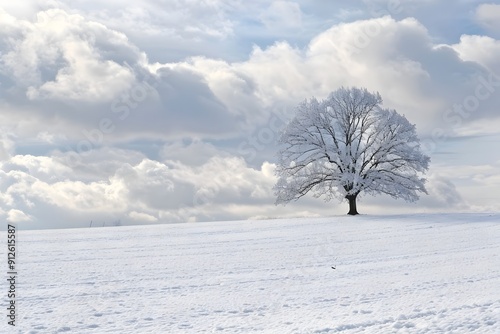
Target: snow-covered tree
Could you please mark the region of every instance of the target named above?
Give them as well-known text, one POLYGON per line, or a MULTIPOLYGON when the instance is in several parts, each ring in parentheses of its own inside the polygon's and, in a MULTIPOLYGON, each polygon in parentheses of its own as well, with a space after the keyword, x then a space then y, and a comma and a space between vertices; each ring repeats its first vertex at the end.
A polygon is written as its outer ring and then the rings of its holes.
POLYGON ((319 101, 314 98, 305 101, 299 105, 295 116, 286 126, 279 139, 282 148, 279 152, 276 173, 278 180, 274 188, 277 197, 276 204, 285 204, 293 200, 297 200, 311 191, 315 198, 323 196, 328 201, 335 197, 349 201, 349 214, 353 215, 357 214, 356 201, 358 195, 362 192, 372 195, 383 194, 413 202, 419 198, 418 192, 427 193, 424 185, 426 180, 420 177, 428 168, 430 158, 421 152, 415 126, 394 110, 381 108, 382 99, 379 93, 371 93, 364 89, 342 87, 329 95, 326 100, 319 101))

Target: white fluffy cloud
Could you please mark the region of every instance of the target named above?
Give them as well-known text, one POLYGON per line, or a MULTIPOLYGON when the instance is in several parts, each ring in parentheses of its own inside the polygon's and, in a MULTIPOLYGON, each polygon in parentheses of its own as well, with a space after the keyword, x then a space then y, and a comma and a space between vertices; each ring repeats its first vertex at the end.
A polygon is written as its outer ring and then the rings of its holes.
POLYGON ((487 36, 478 36, 462 35, 459 43, 452 45, 453 49, 459 53, 461 59, 465 61, 475 62, 481 65, 500 76, 500 57, 498 56, 500 53, 500 41, 487 36))
MULTIPOLYGON (((272 201, 271 188, 274 182, 273 165, 265 163, 259 171, 247 166, 243 159, 234 157, 212 157, 200 166, 189 166, 176 161, 167 160, 163 162, 151 160, 144 157, 136 163, 115 164, 116 168, 111 170, 108 166, 113 163, 108 160, 91 163, 93 157, 88 157, 88 163, 97 164, 94 169, 100 169, 102 173, 88 175, 89 170, 95 167, 71 169, 63 164, 60 157, 41 157, 16 155, 1 163, 0 180, 0 209, 7 214, 11 221, 33 221, 34 226, 43 222, 39 212, 50 211, 56 220, 48 225, 57 226, 74 215, 84 215, 88 218, 82 224, 86 224, 96 217, 107 217, 114 220, 122 220, 125 224, 133 222, 166 222, 199 221, 210 217, 215 218, 222 212, 226 212, 227 217, 246 218, 236 210, 238 206, 245 207, 262 203, 266 204, 272 201), (233 203, 231 207, 227 207, 228 203, 233 203)), ((127 160, 134 161, 135 152, 121 152, 130 156, 127 160)))
POLYGON ((7 75, 26 88, 27 97, 32 100, 41 99, 49 99, 79 101, 91 101, 110 100, 118 93, 128 88, 135 77, 132 71, 122 63, 118 63, 111 55, 122 49, 121 57, 126 56, 123 51, 138 53, 128 42, 124 35, 108 29, 100 24, 87 21, 79 15, 71 15, 61 10, 54 9, 38 13, 36 21, 32 23, 27 21, 15 19, 4 11, 0 14, 2 18, 0 22, 3 33, 9 32, 8 36, 18 35, 17 39, 9 38, 4 45, 8 45, 7 50, 1 57, 2 73, 7 75))
POLYGON ((32 217, 19 210, 15 209, 12 209, 8 211, 7 216, 7 221, 11 223, 18 223, 27 222, 32 220, 32 217))

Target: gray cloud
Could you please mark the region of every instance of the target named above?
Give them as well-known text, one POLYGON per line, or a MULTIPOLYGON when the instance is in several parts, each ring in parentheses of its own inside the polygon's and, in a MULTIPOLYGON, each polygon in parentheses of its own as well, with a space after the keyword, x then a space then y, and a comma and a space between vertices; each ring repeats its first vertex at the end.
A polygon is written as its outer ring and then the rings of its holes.
POLYGON ((4 115, 8 123, 14 123, 21 135, 35 137, 44 130, 73 139, 89 139, 85 133, 94 133, 104 117, 113 133, 107 133, 106 139, 123 136, 129 137, 135 133, 137 137, 183 137, 198 133, 202 135, 223 136, 237 130, 237 117, 232 117, 224 104, 220 102, 200 76, 194 72, 182 69, 173 70, 165 67, 151 73, 145 54, 139 51, 123 34, 109 29, 101 24, 86 20, 81 15, 71 15, 64 11, 55 9, 39 13, 34 23, 16 19, 6 14, 7 20, 2 21, 3 26, 10 26, 12 34, 8 35, 8 29, 3 30, 4 50, 0 57, 0 73, 4 79, 0 87, 7 109, 4 115))
POLYGON ((450 209, 455 209, 464 210, 468 209, 468 205, 465 204, 465 202, 453 183, 448 179, 444 177, 440 176, 433 176, 430 180, 428 190, 431 195, 428 205, 449 210, 450 209))

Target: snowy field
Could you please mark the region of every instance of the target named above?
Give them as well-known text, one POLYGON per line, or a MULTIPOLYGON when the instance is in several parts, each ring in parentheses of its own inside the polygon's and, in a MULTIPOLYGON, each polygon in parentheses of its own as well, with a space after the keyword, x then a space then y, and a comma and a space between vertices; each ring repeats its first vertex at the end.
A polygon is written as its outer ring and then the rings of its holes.
MULTIPOLYGON (((18 231, 18 327, 7 326, 4 314, 0 332, 6 333, 274 333, 500 333, 500 214, 439 214, 431 215, 333 217, 327 218, 181 224, 173 225, 30 231, 18 231)), ((3 291, 7 290, 6 281, 2 280, 3 291)))

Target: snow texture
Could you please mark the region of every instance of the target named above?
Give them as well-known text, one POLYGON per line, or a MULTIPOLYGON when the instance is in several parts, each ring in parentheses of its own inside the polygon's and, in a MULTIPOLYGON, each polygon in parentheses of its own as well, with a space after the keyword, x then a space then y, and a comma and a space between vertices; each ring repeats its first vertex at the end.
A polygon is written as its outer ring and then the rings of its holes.
POLYGON ((423 173, 427 170, 430 159, 421 152, 415 127, 403 116, 392 110, 381 108, 382 99, 378 93, 369 93, 366 89, 350 88, 341 88, 334 92, 325 100, 320 102, 313 98, 300 104, 295 117, 288 123, 279 140, 284 147, 279 153, 276 173, 279 178, 275 188, 278 204, 283 204, 299 198, 312 191, 315 197, 325 196, 326 201, 337 195, 342 199, 357 195, 363 191, 374 196, 382 193, 411 202, 418 199, 418 192, 426 192, 424 185, 425 179, 419 177, 419 173, 423 173))
MULTIPOLYGON (((18 327, 12 328, 2 321, 0 332, 7 333, 274 333, 497 333, 500 326, 500 214, 439 214, 433 215, 331 217, 327 218, 180 224, 168 225, 32 231, 18 231, 19 273, 18 287, 18 327)), ((1 288, 6 291, 6 280, 1 288)))

